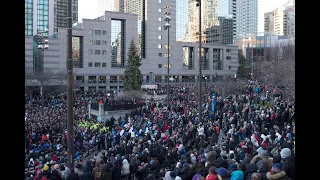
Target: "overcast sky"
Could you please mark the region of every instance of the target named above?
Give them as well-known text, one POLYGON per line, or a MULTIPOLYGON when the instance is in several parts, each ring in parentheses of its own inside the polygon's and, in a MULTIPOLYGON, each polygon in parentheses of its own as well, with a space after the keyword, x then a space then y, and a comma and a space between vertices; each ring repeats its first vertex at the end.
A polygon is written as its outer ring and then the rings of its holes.
MULTIPOLYGON (((88 19, 96 18, 97 17, 103 15, 98 13, 103 11, 103 6, 108 10, 112 10, 111 8, 114 0, 78 0, 79 6, 79 20, 81 23, 83 18, 88 19), (102 3, 100 2, 104 2, 104 4, 102 3)), ((258 32, 263 32, 263 26, 264 26, 263 22, 264 18, 264 14, 265 12, 269 12, 284 4, 289 1, 287 0, 258 0, 258 32)))

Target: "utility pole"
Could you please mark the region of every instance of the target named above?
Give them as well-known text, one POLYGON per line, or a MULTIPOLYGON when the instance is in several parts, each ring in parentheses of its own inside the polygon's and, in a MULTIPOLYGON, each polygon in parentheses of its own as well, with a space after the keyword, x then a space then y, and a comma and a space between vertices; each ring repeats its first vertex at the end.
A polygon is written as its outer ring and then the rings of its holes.
POLYGON ((72 0, 68 0, 67 19, 67 43, 68 41, 67 48, 67 77, 67 123, 68 143, 68 165, 69 169, 73 169, 74 167, 74 145, 73 120, 73 70, 72 49, 72 0))
POLYGON ((202 47, 202 39, 201 16, 201 0, 195 0, 197 1, 196 5, 199 9, 199 102, 198 106, 199 110, 199 122, 202 122, 202 88, 201 84, 202 78, 202 47))
POLYGON ((170 45, 169 38, 170 36, 169 31, 171 24, 170 25, 171 17, 169 16, 170 14, 170 6, 165 6, 167 7, 163 8, 168 10, 164 15, 166 16, 164 21, 166 21, 165 26, 164 24, 164 29, 168 31, 168 37, 167 41, 168 39, 167 46, 167 109, 169 109, 169 89, 170 73, 170 45))

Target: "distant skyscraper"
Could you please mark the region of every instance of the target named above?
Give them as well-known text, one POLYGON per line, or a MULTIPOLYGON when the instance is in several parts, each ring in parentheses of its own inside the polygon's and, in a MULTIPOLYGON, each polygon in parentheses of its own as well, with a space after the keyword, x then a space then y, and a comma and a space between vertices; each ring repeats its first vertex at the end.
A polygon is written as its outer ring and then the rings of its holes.
MULTIPOLYGON (((236 0, 236 7, 237 5, 236 14, 236 33, 235 31, 236 36, 240 36, 255 35, 258 33, 258 0, 236 0)), ((234 3, 235 0, 233 0, 234 3)))
MULTIPOLYGON (((58 30, 58 27, 67 27, 67 0, 25 0, 25 35, 36 35, 39 30, 43 30, 48 29, 49 31, 49 35, 51 35, 58 30)), ((73 23, 78 21, 78 0, 72 0, 72 11, 73 23)))
POLYGON ((230 18, 231 16, 233 21, 232 25, 233 31, 233 36, 236 36, 237 18, 237 0, 218 0, 218 9, 217 14, 218 12, 218 17, 226 17, 228 19, 228 23, 230 18))
POLYGON ((49 34, 53 34, 54 28, 54 0, 25 0, 25 35, 36 35, 38 31, 44 30, 48 29, 49 33, 49 34))
MULTIPOLYGON (((177 2, 178 9, 185 8, 187 7, 187 14, 183 15, 188 17, 178 16, 177 17, 177 22, 181 21, 185 22, 184 18, 187 18, 186 30, 185 37, 184 41, 190 42, 194 42, 198 41, 199 37, 198 37, 197 33, 199 30, 199 7, 196 6, 196 0, 189 0, 187 6, 182 6, 183 1, 177 2)), ((202 13, 201 14, 202 27, 201 25, 202 30, 202 37, 203 35, 202 41, 206 43, 206 37, 208 36, 203 33, 204 32, 205 32, 207 28, 211 28, 214 26, 220 25, 219 24, 217 13, 217 0, 202 0, 201 9, 202 13)), ((179 27, 178 27, 176 28, 183 29, 179 27)), ((183 2, 186 3, 186 1, 183 2)))

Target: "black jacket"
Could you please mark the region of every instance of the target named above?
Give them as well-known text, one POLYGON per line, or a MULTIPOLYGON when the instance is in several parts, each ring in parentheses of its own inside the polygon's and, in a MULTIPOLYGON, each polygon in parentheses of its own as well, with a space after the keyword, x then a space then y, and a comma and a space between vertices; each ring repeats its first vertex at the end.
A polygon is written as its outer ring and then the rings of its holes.
POLYGON ((67 176, 66 180, 80 180, 80 178, 78 174, 73 172, 72 172, 67 176))
POLYGON ((284 170, 286 174, 290 179, 295 180, 295 158, 293 156, 289 156, 291 157, 288 157, 282 160, 281 163, 281 169, 283 172, 284 170))

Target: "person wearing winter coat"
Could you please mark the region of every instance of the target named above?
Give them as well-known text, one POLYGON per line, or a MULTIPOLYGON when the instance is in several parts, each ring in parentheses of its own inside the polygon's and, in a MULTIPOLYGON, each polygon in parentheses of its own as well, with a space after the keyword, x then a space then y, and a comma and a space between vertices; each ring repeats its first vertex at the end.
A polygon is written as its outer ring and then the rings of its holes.
POLYGON ((89 167, 86 165, 87 166, 83 166, 83 173, 80 177, 80 180, 94 180, 94 178, 93 174, 89 171, 89 167))
POLYGON ((247 163, 249 164, 246 164, 245 173, 246 174, 246 178, 247 180, 251 180, 251 175, 254 173, 258 172, 258 168, 256 164, 251 163, 247 163))
POLYGON ((121 176, 126 176, 130 174, 130 166, 127 159, 123 159, 122 164, 121 172, 121 176))
POLYGON ((70 172, 67 176, 66 180, 80 180, 80 177, 78 173, 75 173, 74 169, 70 169, 70 172))
POLYGON ((254 156, 250 162, 254 164, 258 163, 257 162, 258 157, 259 158, 262 159, 258 162, 262 161, 266 162, 268 166, 268 170, 269 168, 270 170, 273 164, 273 159, 269 157, 269 155, 268 151, 264 150, 259 150, 258 153, 258 155, 254 156))
POLYGON ((57 171, 59 170, 54 169, 53 171, 52 169, 52 174, 50 178, 50 180, 62 180, 62 178, 59 172, 57 171))
POLYGON ((144 180, 147 176, 148 175, 147 168, 143 165, 139 166, 138 167, 138 171, 137 169, 136 177, 140 180, 144 180))
POLYGON ((261 162, 260 160, 257 164, 258 170, 259 175, 260 173, 261 179, 262 180, 268 180, 266 176, 266 174, 269 170, 268 165, 266 162, 261 160, 261 162))
POLYGON ((266 176, 269 180, 291 180, 286 174, 286 172, 281 170, 281 164, 279 163, 277 163, 273 165, 271 171, 272 172, 268 172, 267 171, 266 176))
POLYGON ((285 172, 288 177, 293 180, 295 180, 295 157, 291 156, 291 150, 288 148, 284 148, 280 151, 281 161, 281 170, 285 172))

